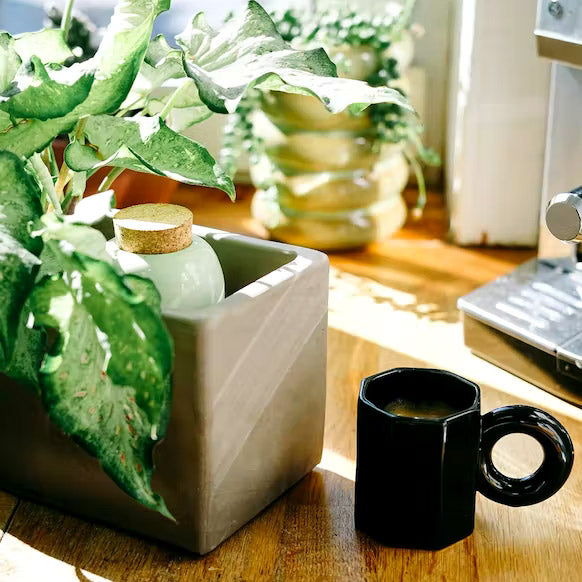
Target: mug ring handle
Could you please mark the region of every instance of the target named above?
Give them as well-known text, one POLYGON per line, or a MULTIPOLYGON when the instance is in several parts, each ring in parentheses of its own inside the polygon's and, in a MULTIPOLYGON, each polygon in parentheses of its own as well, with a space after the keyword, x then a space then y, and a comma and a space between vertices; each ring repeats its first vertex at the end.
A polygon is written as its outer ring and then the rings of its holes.
POLYGON ((566 481, 572 469, 574 454, 573 444, 568 433, 561 423, 545 411, 529 406, 518 405, 503 407, 493 410, 482 417, 482 427, 477 488, 482 494, 496 502, 511 506, 522 506, 534 504, 545 500, 558 491, 566 481), (492 460, 492 449, 501 438, 511 433, 521 433, 529 435, 538 441, 543 450, 544 458, 539 468, 531 474, 522 478, 509 477, 500 472, 495 466, 492 460))

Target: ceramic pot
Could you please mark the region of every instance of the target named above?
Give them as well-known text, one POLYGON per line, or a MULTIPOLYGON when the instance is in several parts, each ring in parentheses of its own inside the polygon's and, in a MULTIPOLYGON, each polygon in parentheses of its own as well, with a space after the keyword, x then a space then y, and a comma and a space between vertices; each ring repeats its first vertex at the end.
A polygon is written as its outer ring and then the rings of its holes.
MULTIPOLYGON (((401 193, 408 181, 409 171, 408 164, 399 145, 385 146, 378 151, 370 134, 370 120, 367 113, 355 117, 348 113, 330 114, 318 100, 308 96, 272 92, 263 97, 262 110, 255 118, 255 130, 265 143, 265 152, 251 167, 251 178, 257 189, 252 205, 252 213, 268 230, 274 239, 324 250, 340 250, 358 247, 389 236, 403 225, 406 217, 406 208, 401 193)), ((367 47, 337 47, 329 51, 341 75, 366 80, 378 67, 378 55, 367 47)), ((411 45, 404 42, 396 54, 406 66, 411 60, 411 45)))
POLYGON ((171 521, 137 503, 114 484, 101 469, 98 462, 52 424, 35 393, 3 377, 0 392, 0 487, 21 495, 97 521, 180 546, 197 553, 209 552, 315 467, 321 459, 324 426, 328 275, 328 262, 325 255, 311 250, 195 227, 193 233, 203 237, 218 255, 225 277, 227 298, 215 305, 185 315, 170 311, 163 313, 176 346, 171 417, 166 437, 155 450, 154 490, 161 493, 177 522, 171 521))

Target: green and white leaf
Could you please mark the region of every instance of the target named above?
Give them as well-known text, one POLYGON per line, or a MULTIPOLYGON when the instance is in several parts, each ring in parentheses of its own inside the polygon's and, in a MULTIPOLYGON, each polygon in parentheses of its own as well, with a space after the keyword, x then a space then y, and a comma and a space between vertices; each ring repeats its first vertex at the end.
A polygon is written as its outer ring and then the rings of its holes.
POLYGON ((67 116, 44 121, 36 119, 26 120, 21 120, 13 126, 9 126, 0 131, 0 150, 9 151, 22 158, 27 158, 36 152, 40 152, 56 138, 60 134, 70 132, 74 127, 77 121, 77 116, 69 114, 67 116))
POLYGON ((181 51, 170 46, 163 35, 159 35, 150 42, 138 74, 130 91, 120 109, 133 109, 146 107, 154 91, 171 79, 177 79, 185 77, 182 61, 181 51))
POLYGON ((97 260, 101 260, 108 263, 112 263, 112 259, 106 250, 106 240, 103 234, 99 231, 87 225, 76 223, 71 220, 73 217, 65 216, 61 218, 57 217, 54 213, 46 214, 40 219, 39 228, 34 235, 41 236, 45 242, 51 241, 65 242, 65 247, 90 257, 97 260))
MULTIPOLYGON (((175 37, 178 44, 191 59, 194 60, 204 67, 216 60, 219 52, 212 53, 213 47, 212 42, 214 38, 218 36, 218 32, 213 29, 208 23, 204 13, 199 12, 187 26, 186 29, 175 37)), ((226 24, 233 29, 233 24, 226 24)), ((226 58, 230 61, 230 55, 226 58)), ((223 49, 226 47, 218 47, 223 49)))
POLYGON ((99 459, 103 468, 122 489, 142 504, 172 518, 162 498, 152 490, 153 447, 165 433, 171 400, 170 377, 173 355, 171 339, 161 320, 159 312, 152 308, 151 295, 156 293, 152 283, 142 282, 148 289, 147 295, 135 293, 109 265, 78 253, 66 251, 66 244, 49 241, 54 253, 61 255, 65 272, 43 278, 34 291, 30 302, 37 326, 58 331, 58 338, 45 359, 40 374, 41 391, 44 404, 51 418, 86 450, 99 459))
POLYGON ((163 35, 160 34, 151 40, 148 47, 144 58, 144 62, 154 68, 167 79, 172 78, 178 78, 184 76, 181 53, 179 49, 171 47, 163 35))
POLYGON ((164 120, 168 126, 175 131, 180 132, 195 124, 200 122, 211 116, 212 112, 200 99, 196 85, 193 80, 185 76, 181 51, 171 47, 163 36, 159 36, 152 40, 149 47, 139 73, 130 92, 121 107, 122 110, 142 109, 146 115, 157 115, 164 111, 164 120), (171 101, 169 111, 166 104, 171 101))
POLYGON ((244 94, 252 87, 316 96, 331 113, 338 113, 347 108, 355 114, 373 103, 393 102, 410 110, 409 102, 398 91, 385 87, 372 87, 361 81, 337 78, 336 68, 323 49, 301 51, 293 48, 283 40, 269 16, 257 2, 251 0, 243 13, 218 31, 212 29, 207 23, 203 14, 198 14, 186 30, 175 38, 185 52, 184 65, 186 72, 196 83, 201 99, 213 111, 221 113, 233 113, 244 94))
POLYGON ((106 219, 111 219, 113 215, 113 209, 115 205, 115 195, 112 189, 85 197, 76 204, 73 214, 70 216, 65 216, 64 220, 91 226, 100 222, 106 219))
POLYGON ((71 50, 65 41, 63 31, 57 28, 43 29, 38 31, 20 34, 15 37, 15 49, 23 62, 29 61, 33 56, 37 56, 44 64, 53 63, 61 64, 74 56, 71 50))
POLYGON ((0 94, 4 92, 11 84, 22 62, 14 46, 14 39, 8 32, 0 32, 0 94))
POLYGON ((169 9, 171 0, 122 0, 116 4, 112 19, 94 59, 98 63, 95 83, 88 100, 82 109, 84 113, 96 114, 113 112, 124 102, 137 76, 148 47, 155 19, 162 12, 169 9))
POLYGON ((164 122, 173 130, 179 133, 195 124, 199 123, 211 117, 213 113, 201 100, 196 85, 192 79, 186 78, 179 81, 181 85, 177 87, 166 87, 158 91, 158 95, 162 90, 166 93, 156 98, 150 99, 146 106, 144 111, 150 115, 158 115, 166 110, 164 122), (171 102, 168 111, 168 102, 171 102))
MULTIPOLYGON (((87 98, 67 115, 42 122, 35 119, 21 123, 0 132, 0 149, 8 150, 22 157, 27 157, 42 150, 59 134, 71 131, 79 119, 84 116, 115 111, 125 99, 137 75, 146 52, 155 18, 161 12, 169 8, 169 0, 122 0, 116 5, 113 17, 98 51, 91 61, 96 68, 95 79, 87 98)), ((32 42, 30 57, 36 50, 32 42)), ((18 52, 18 38, 16 42, 18 52)))
POLYGON ((137 275, 130 274, 124 276, 123 279, 124 284, 132 290, 136 295, 140 296, 147 305, 156 313, 161 313, 161 297, 156 287, 149 280, 137 275))
POLYGON ((65 152, 65 159, 69 167, 76 171, 84 171, 106 166, 129 168, 137 171, 156 173, 185 183, 220 188, 233 198, 235 194, 233 184, 216 163, 205 147, 173 131, 158 117, 121 118, 101 115, 88 118, 83 132, 92 146, 82 145, 78 142, 70 143, 65 152))
POLYGON ((0 96, 0 109, 7 113, 13 118, 39 119, 43 120, 61 117, 66 115, 88 97, 93 82, 94 72, 88 69, 85 64, 78 63, 68 67, 57 66, 47 69, 36 55, 22 66, 16 75, 9 89, 0 96))
MULTIPOLYGON (((201 102, 199 104, 181 107, 177 106, 172 107, 166 115, 165 122, 169 128, 176 132, 180 133, 192 126, 206 120, 212 116, 213 112, 209 110, 207 106, 201 102)), ((166 103, 166 99, 151 99, 146 108, 148 114, 153 115, 158 115, 164 110, 166 103)))
POLYGON ((42 240, 31 237, 31 226, 41 215, 42 211, 40 201, 41 194, 39 185, 27 171, 22 161, 9 152, 0 151, 0 369, 5 370, 11 360, 23 308, 28 296, 34 285, 34 281, 40 264, 38 257, 42 249, 42 240))
POLYGON ((46 335, 43 331, 29 327, 29 323, 31 319, 31 312, 26 302, 21 312, 19 324, 17 329, 14 350, 9 364, 3 371, 7 376, 27 387, 35 391, 40 391, 39 376, 39 372, 45 354, 46 340, 46 335))
POLYGON ((0 112, 0 133, 7 130, 8 128, 12 126, 12 122, 9 115, 1 111, 0 112))

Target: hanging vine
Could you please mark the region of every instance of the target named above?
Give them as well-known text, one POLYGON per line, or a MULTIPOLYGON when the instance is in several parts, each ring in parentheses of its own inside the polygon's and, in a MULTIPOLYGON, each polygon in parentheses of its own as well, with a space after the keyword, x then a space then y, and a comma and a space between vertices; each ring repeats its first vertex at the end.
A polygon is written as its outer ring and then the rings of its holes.
MULTIPOLYGON (((402 78, 398 61, 389 54, 390 47, 401 39, 404 32, 411 29, 411 21, 415 0, 405 0, 399 10, 374 15, 361 13, 349 8, 316 10, 315 13, 294 9, 272 12, 271 17, 283 39, 295 46, 308 47, 323 46, 327 49, 346 46, 371 49, 377 55, 378 67, 366 80, 371 86, 393 86, 405 95, 397 82, 402 78)), ((405 155, 417 180, 419 195, 416 215, 424 207, 426 196, 422 165, 438 166, 441 162, 437 153, 422 144, 423 125, 416 115, 391 102, 371 105, 367 111, 371 126, 370 133, 373 137, 375 149, 379 150, 385 144, 403 144, 405 155)), ((257 95, 249 95, 241 103, 235 114, 231 115, 225 129, 221 164, 232 177, 236 170, 236 160, 244 149, 251 155, 251 162, 256 159, 262 150, 263 145, 253 128, 253 113, 260 108, 260 100, 257 95)), ((336 64, 340 72, 349 74, 349 64, 339 60, 336 64)))

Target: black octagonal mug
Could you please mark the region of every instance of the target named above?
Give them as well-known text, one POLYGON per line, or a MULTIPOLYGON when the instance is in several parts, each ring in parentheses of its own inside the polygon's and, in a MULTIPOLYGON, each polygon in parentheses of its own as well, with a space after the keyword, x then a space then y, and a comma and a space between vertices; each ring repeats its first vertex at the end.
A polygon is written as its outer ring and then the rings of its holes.
POLYGON ((521 405, 502 407, 480 416, 480 389, 475 383, 443 370, 415 368, 397 368, 368 377, 362 381, 358 403, 357 458, 355 497, 355 523, 357 528, 388 546, 437 550, 456 542, 471 534, 474 528, 476 491, 497 502, 513 506, 529 505, 543 501, 559 490, 570 474, 574 456, 572 441, 565 428, 551 415, 539 409, 521 405), (501 473, 492 463, 492 449, 498 440, 509 433, 525 433, 536 439, 543 448, 544 460, 535 473, 523 478, 511 478, 501 473))

